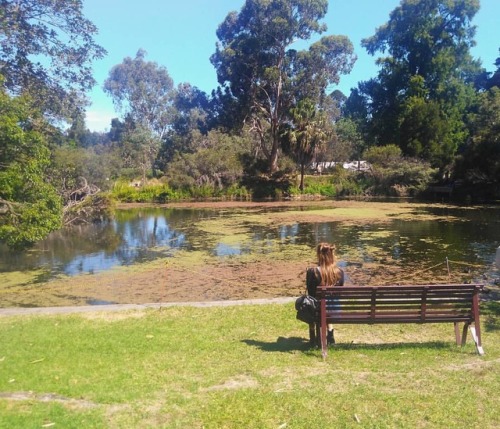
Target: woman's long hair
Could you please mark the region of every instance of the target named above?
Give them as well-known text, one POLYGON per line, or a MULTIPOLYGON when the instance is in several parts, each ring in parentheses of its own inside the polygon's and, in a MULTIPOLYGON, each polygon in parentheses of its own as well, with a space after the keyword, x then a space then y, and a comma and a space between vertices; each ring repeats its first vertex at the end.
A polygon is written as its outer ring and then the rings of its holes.
POLYGON ((317 252, 318 264, 320 268, 321 278, 321 285, 331 286, 335 285, 340 279, 341 275, 340 269, 336 265, 335 250, 335 246, 328 243, 319 243, 317 246, 317 252))

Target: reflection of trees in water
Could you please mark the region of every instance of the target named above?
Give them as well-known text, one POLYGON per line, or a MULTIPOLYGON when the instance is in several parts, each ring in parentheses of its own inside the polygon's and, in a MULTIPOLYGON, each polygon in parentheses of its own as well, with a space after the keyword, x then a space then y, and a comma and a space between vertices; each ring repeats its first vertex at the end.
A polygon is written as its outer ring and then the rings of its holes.
POLYGON ((168 220, 169 225, 173 228, 184 226, 186 222, 190 223, 209 218, 217 217, 221 216, 221 210, 205 209, 179 209, 157 208, 140 208, 138 209, 133 209, 117 210, 115 216, 115 220, 120 223, 137 220, 137 218, 154 217, 164 218, 168 220))
POLYGON ((57 231, 28 251, 14 252, 7 249, 0 249, 2 264, 0 268, 5 271, 35 269, 41 266, 48 266, 53 275, 63 271, 70 274, 85 272, 93 272, 111 267, 115 265, 126 265, 139 261, 154 259, 160 252, 159 247, 172 248, 177 248, 182 246, 185 240, 184 234, 171 228, 164 216, 141 216, 129 217, 128 221, 116 221, 94 225, 81 225, 57 231))
POLYGON ((70 260, 76 256, 100 252, 111 253, 123 243, 122 237, 116 232, 111 223, 104 223, 97 225, 81 225, 58 231, 50 235, 47 240, 40 243, 41 250, 47 254, 51 254, 63 263, 70 260))
POLYGON ((110 223, 95 225, 83 225, 75 226, 53 232, 44 240, 38 243, 32 248, 24 251, 18 252, 11 251, 7 249, 0 249, 0 254, 1 260, 9 270, 19 270, 34 269, 41 266, 56 266, 60 267, 65 265, 78 257, 99 252, 111 253, 122 244, 122 238, 116 232, 110 223))
POLYGON ((71 274, 75 272, 87 272, 91 270, 96 270, 109 268, 114 265, 127 265, 153 259, 162 254, 165 248, 171 249, 180 247, 184 241, 184 235, 172 229, 164 216, 143 215, 139 213, 135 218, 129 218, 126 222, 115 220, 110 224, 114 237, 118 237, 117 245, 112 248, 104 245, 97 254, 91 255, 87 254, 72 260, 70 265, 65 270, 71 274))

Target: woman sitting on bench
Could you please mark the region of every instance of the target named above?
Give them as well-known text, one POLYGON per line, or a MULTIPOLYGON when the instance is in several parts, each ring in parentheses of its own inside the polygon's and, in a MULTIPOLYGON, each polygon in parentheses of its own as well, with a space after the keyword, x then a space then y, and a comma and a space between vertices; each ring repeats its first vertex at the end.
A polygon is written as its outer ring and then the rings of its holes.
MULTIPOLYGON (((327 243, 318 243, 316 250, 317 254, 318 266, 313 268, 308 268, 306 274, 306 285, 308 295, 315 297, 318 286, 322 285, 331 286, 344 286, 344 273, 342 269, 336 266, 335 246, 327 243)), ((328 326, 327 341, 328 344, 334 344, 333 325, 329 324, 328 326)), ((314 344, 315 340, 315 325, 310 323, 309 330, 311 343, 314 344)))

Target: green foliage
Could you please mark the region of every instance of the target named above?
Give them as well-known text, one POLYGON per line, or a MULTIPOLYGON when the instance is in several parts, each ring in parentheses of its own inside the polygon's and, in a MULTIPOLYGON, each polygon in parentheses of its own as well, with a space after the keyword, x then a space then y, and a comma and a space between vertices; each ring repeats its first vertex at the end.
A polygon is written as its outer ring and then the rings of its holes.
POLYGON ((117 176, 121 172, 120 167, 121 162, 118 152, 115 148, 109 148, 99 145, 92 146, 88 148, 79 148, 66 145, 56 147, 52 150, 51 179, 51 183, 57 187, 63 195, 77 188, 80 180, 84 178, 90 183, 94 184, 104 191, 109 190, 112 182, 111 179, 117 176))
POLYGON ((224 193, 226 198, 233 199, 242 201, 247 200, 251 200, 252 196, 248 189, 244 186, 242 186, 238 184, 232 184, 226 189, 224 193))
MULTIPOLYGON (((304 187, 301 191, 300 186, 294 186, 290 188, 290 194, 295 196, 306 195, 312 195, 330 197, 332 198, 336 196, 336 188, 334 184, 329 180, 328 182, 314 180, 314 179, 308 176, 305 176, 304 181, 304 187)), ((323 176, 326 178, 329 176, 323 176)))
POLYGON ((342 162, 348 161, 354 159, 361 159, 361 155, 366 145, 364 138, 361 132, 361 129, 355 121, 347 117, 343 117, 335 123, 335 131, 337 138, 337 142, 334 151, 333 161, 342 162))
POLYGON ((404 104, 400 119, 401 123, 400 131, 401 135, 401 143, 403 151, 407 156, 417 157, 429 160, 433 164, 438 165, 442 162, 448 165, 451 161, 451 156, 456 150, 451 139, 451 132, 450 128, 451 122, 446 119, 439 105, 436 101, 430 101, 423 97, 410 97, 404 104))
POLYGON ((339 166, 333 169, 330 173, 319 176, 305 176, 304 181, 304 189, 301 193, 300 188, 295 186, 291 187, 290 192, 293 195, 298 195, 302 193, 308 195, 317 195, 332 198, 342 196, 354 196, 363 194, 364 191, 361 180, 362 176, 357 173, 346 171, 343 167, 339 166))
POLYGON ((142 126, 137 127, 134 125, 123 135, 123 139, 120 143, 120 151, 126 163, 125 165, 140 170, 144 182, 149 172, 154 178, 155 174, 155 163, 161 144, 161 139, 149 129, 142 126))
POLYGON ((243 175, 244 169, 242 161, 243 155, 249 153, 251 142, 246 138, 224 134, 215 130, 209 132, 206 136, 199 134, 194 135, 192 145, 198 149, 194 152, 181 154, 177 153, 172 162, 169 163, 166 173, 166 177, 170 185, 175 189, 192 189, 199 197, 200 193, 206 193, 208 188, 212 188, 212 194, 219 192, 228 187, 238 183, 243 175), (195 190, 199 187, 204 189, 195 190))
POLYGON ((172 122, 173 82, 166 68, 159 66, 156 62, 145 61, 146 52, 141 49, 136 53, 135 58, 126 57, 121 64, 116 65, 110 70, 109 75, 104 84, 104 89, 112 98, 114 103, 118 108, 123 109, 138 126, 149 130, 161 139, 168 127, 172 122))
POLYGON ((333 182, 336 188, 336 192, 338 196, 355 196, 362 195, 364 191, 362 178, 363 179, 364 175, 357 172, 348 171, 340 166, 336 166, 332 173, 333 182))
POLYGON ((4 86, 16 94, 30 94, 40 109, 53 114, 66 116, 70 112, 84 105, 83 93, 91 88, 95 83, 90 66, 93 60, 104 57, 106 51, 94 41, 93 37, 98 33, 94 24, 84 17, 82 11, 83 5, 81 1, 54 0, 1 0, 0 5, 0 50, 1 54, 0 72, 5 78, 4 86))
POLYGON ((402 155, 402 151, 398 146, 394 145, 388 145, 384 146, 380 146, 368 148, 363 155, 364 160, 365 160, 371 164, 382 167, 397 164, 401 159, 402 155))
POLYGON ((479 7, 479 0, 462 0, 454 2, 446 0, 403 0, 399 6, 392 11, 388 22, 377 29, 373 36, 361 42, 370 54, 387 51, 389 55, 378 59, 381 68, 376 78, 359 84, 358 90, 352 94, 352 98, 347 104, 349 113, 356 122, 362 117, 369 118, 365 131, 373 144, 380 145, 395 144, 402 148, 404 155, 420 157, 443 171, 448 168, 458 148, 467 138, 464 120, 464 113, 474 100, 472 81, 480 69, 478 63, 472 60, 469 50, 474 44, 473 37, 476 28, 470 23, 479 7))
POLYGON ((235 183, 227 187, 219 189, 209 185, 203 185, 199 186, 195 185, 187 186, 174 190, 168 183, 160 184, 154 184, 143 186, 133 186, 128 182, 118 181, 114 186, 111 194, 114 199, 123 202, 137 202, 160 203, 166 203, 170 201, 177 201, 189 199, 199 199, 218 198, 242 200, 247 200, 251 198, 251 194, 245 187, 235 183))
POLYGON ((32 122, 40 120, 24 98, 17 98, 11 99, 3 90, 0 94, 0 239, 12 247, 25 247, 43 238, 51 232, 61 226, 62 215, 61 200, 55 189, 48 183, 46 174, 50 161, 50 153, 42 134, 32 129, 32 122))
POLYGON ((304 176, 306 167, 312 160, 315 154, 321 151, 321 146, 325 145, 331 132, 328 125, 324 112, 319 111, 311 99, 306 98, 298 102, 296 107, 290 109, 290 113, 292 122, 285 134, 286 140, 290 146, 290 151, 292 155, 298 162, 300 169, 300 180, 299 189, 304 190, 304 176))
POLYGON ((372 166, 371 172, 365 174, 367 193, 378 195, 413 196, 425 190, 428 185, 432 182, 436 174, 437 170, 432 168, 429 163, 414 159, 401 156, 401 149, 394 145, 386 145, 388 146, 374 147, 370 148, 365 152, 363 156, 372 166))
POLYGON ((110 193, 101 193, 89 196, 82 201, 82 203, 65 208, 64 217, 65 225, 73 225, 103 222, 103 221, 112 219, 114 215, 115 201, 110 193))
POLYGON ((122 202, 153 202, 164 203, 170 200, 179 200, 188 196, 184 193, 172 190, 168 184, 157 185, 159 184, 140 186, 133 186, 128 182, 118 181, 114 186, 111 193, 114 198, 122 202))
POLYGON ((257 200, 265 200, 270 199, 275 200, 279 200, 289 194, 291 185, 290 175, 283 172, 278 172, 272 175, 264 174, 245 175, 242 179, 241 184, 251 195, 252 199, 257 200))
MULTIPOLYGON (((492 88, 496 86, 496 87, 500 88, 500 56, 496 58, 495 64, 497 68, 496 70, 488 80, 487 84, 487 88, 492 88)), ((499 51, 500 53, 500 48, 499 51)))
POLYGON ((477 112, 470 114, 469 120, 471 124, 471 136, 461 155, 457 159, 453 178, 463 180, 468 187, 473 186, 468 191, 476 194, 481 193, 481 197, 500 198, 500 90, 497 86, 487 92, 480 94, 477 112))

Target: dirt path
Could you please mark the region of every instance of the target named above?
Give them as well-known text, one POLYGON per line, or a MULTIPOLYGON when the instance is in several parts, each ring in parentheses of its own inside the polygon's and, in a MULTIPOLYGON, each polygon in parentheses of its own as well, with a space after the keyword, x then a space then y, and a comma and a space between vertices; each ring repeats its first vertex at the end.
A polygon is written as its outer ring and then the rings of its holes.
POLYGON ((0 308, 0 316, 35 315, 60 314, 82 313, 93 312, 106 312, 138 310, 166 308, 176 306, 211 307, 217 306, 221 307, 225 306, 248 305, 282 304, 294 302, 295 297, 280 297, 282 298, 260 299, 232 300, 222 301, 192 302, 174 302, 160 303, 138 304, 119 304, 103 305, 81 306, 47 307, 25 308, 0 308))

